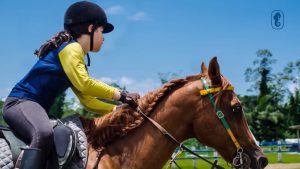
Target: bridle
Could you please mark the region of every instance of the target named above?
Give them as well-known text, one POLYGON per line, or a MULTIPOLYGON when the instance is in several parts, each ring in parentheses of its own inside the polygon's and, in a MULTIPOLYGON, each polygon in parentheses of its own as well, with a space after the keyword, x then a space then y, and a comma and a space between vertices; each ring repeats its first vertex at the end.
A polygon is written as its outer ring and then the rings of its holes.
MULTIPOLYGON (((215 93, 220 91, 221 89, 221 87, 213 88, 209 88, 209 86, 205 78, 202 77, 201 80, 203 84, 205 89, 199 91, 201 96, 208 95, 211 102, 213 106, 217 116, 219 118, 235 146, 236 146, 237 152, 237 153, 234 159, 233 160, 232 164, 234 167, 242 169, 247 167, 248 169, 250 166, 250 157, 245 153, 243 153, 243 149, 240 145, 236 138, 232 132, 228 123, 225 118, 224 114, 217 106, 212 93, 215 93)), ((234 90, 234 87, 230 85, 224 90, 234 90)))
MULTIPOLYGON (((232 165, 233 167, 241 169, 246 169, 250 168, 250 162, 251 164, 250 157, 245 153, 244 153, 243 149, 232 132, 229 125, 226 120, 224 115, 222 111, 218 108, 214 99, 213 93, 217 93, 217 92, 221 91, 221 87, 211 88, 209 86, 205 78, 203 76, 200 80, 202 81, 204 87, 205 88, 199 91, 200 95, 203 96, 208 95, 211 102, 213 106, 217 116, 219 118, 231 139, 236 147, 237 151, 236 155, 233 160, 232 165)), ((186 151, 190 153, 208 163, 212 166, 211 169, 224 169, 223 167, 218 165, 218 161, 216 160, 213 162, 210 161, 196 153, 187 147, 182 143, 181 143, 165 129, 162 126, 142 112, 142 111, 138 106, 137 110, 142 116, 150 122, 157 128, 159 129, 159 131, 169 139, 179 146, 181 149, 186 151)), ((100 160, 99 158, 100 158, 101 151, 98 151, 96 164, 94 165, 94 169, 96 169, 100 160)), ((227 88, 222 90, 229 90, 233 91, 234 87, 230 85, 227 88)), ((175 161, 176 155, 175 157, 170 160, 175 163, 178 168, 180 168, 176 162, 175 161)))

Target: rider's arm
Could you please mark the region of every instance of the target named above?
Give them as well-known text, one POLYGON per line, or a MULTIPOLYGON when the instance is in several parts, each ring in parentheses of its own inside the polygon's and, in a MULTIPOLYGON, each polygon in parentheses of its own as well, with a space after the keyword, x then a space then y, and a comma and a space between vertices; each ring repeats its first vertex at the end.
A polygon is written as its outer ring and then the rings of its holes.
POLYGON ((84 107, 87 110, 93 112, 98 113, 102 115, 110 112, 114 109, 115 105, 110 104, 103 102, 99 100, 94 97, 87 95, 84 94, 77 90, 76 88, 72 87, 73 92, 74 92, 80 101, 80 102, 84 107))
POLYGON ((119 92, 116 88, 110 86, 100 81, 90 78, 87 71, 85 67, 84 58, 84 53, 79 43, 71 43, 62 49, 59 53, 59 58, 64 71, 74 87, 81 93, 87 95, 101 98, 109 100, 116 99, 119 92))

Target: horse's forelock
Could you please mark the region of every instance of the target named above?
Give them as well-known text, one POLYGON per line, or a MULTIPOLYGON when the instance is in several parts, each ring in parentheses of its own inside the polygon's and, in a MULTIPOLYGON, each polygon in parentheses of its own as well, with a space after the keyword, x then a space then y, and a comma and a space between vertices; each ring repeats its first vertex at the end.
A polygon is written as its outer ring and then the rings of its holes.
POLYGON ((227 89, 231 84, 225 77, 221 75, 222 83, 221 90, 216 94, 217 98, 216 96, 216 102, 217 106, 220 101, 222 97, 223 93, 224 93, 228 90, 227 89))

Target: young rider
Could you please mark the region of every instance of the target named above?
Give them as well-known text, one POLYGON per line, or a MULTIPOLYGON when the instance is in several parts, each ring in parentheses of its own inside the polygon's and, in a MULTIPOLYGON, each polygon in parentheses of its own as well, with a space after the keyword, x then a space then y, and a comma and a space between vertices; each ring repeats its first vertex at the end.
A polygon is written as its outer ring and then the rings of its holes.
POLYGON ((104 39, 102 34, 111 32, 114 28, 112 24, 108 23, 106 15, 102 8, 97 5, 97 4, 85 1, 81 1, 73 4, 67 9, 64 19, 64 25, 65 31, 59 33, 54 37, 43 45, 35 52, 39 59, 26 76, 19 82, 13 88, 6 100, 3 111, 3 116, 6 122, 22 137, 27 140, 30 144, 29 148, 25 149, 20 169, 40 169, 44 168, 46 159, 53 145, 53 130, 49 121, 48 112, 56 97, 65 92, 70 86, 86 110, 103 114, 111 112, 116 106, 98 100, 97 98, 112 100, 118 100, 129 105, 133 108, 137 108, 137 99, 139 99, 139 95, 135 93, 128 93, 121 91, 102 82, 91 78, 88 74, 84 60, 84 55, 88 56, 88 52, 98 52, 101 48, 104 39))

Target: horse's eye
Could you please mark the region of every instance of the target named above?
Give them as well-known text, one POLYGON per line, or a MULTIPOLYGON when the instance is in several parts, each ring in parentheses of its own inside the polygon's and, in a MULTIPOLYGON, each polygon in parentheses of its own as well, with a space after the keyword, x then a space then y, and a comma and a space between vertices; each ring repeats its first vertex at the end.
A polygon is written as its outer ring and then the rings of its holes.
POLYGON ((232 111, 235 112, 241 112, 242 110, 242 109, 241 105, 235 105, 234 107, 233 105, 232 111))

